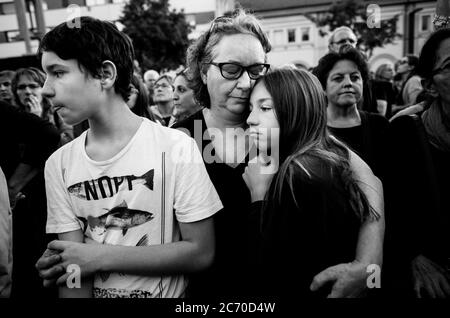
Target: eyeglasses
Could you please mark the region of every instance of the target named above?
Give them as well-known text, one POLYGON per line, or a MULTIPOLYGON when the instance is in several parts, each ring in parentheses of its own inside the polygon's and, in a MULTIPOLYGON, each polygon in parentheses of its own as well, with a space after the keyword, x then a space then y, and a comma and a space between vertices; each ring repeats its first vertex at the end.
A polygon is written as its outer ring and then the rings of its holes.
POLYGON ((438 74, 445 75, 450 75, 450 63, 447 63, 447 64, 438 68, 432 72, 432 74, 433 76, 438 74))
POLYGON ((42 87, 38 84, 21 84, 17 86, 17 90, 27 90, 25 89, 30 88, 32 90, 34 90, 42 87))
POLYGON ((221 74, 224 78, 229 80, 233 80, 237 79, 241 77, 245 70, 248 74, 251 80, 255 80, 266 74, 270 67, 270 64, 254 64, 246 67, 239 64, 233 63, 221 63, 211 62, 205 64, 211 64, 218 67, 220 70, 221 74))
POLYGON ((399 65, 406 64, 408 63, 408 61, 406 58, 405 60, 401 60, 399 61, 399 65))

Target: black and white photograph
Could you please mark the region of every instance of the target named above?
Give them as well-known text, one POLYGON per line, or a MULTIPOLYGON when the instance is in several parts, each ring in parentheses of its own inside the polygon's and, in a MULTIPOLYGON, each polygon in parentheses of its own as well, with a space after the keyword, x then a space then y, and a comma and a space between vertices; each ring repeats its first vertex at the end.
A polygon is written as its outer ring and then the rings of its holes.
MULTIPOLYGON (((450 0, 0 0, 0 299, 0 316, 6 313, 2 303, 18 307, 30 301, 44 306, 33 313, 48 312, 47 304, 54 303, 67 309, 61 298, 126 298, 120 304, 159 314, 276 314, 306 306, 325 308, 349 297, 373 306, 384 303, 410 304, 438 298, 447 303, 450 296, 450 0), (157 298, 144 303, 129 298, 157 298)), ((103 304, 99 299, 89 305, 103 304)))

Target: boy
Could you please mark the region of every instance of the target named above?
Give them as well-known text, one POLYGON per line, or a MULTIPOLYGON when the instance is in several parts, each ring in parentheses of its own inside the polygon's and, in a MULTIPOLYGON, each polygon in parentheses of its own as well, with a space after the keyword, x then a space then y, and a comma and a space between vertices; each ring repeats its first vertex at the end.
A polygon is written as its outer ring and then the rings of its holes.
MULTIPOLYGON (((45 35, 39 49, 47 78, 42 93, 49 98, 65 122, 74 125, 88 118, 90 129, 54 153, 47 161, 45 171, 48 208, 47 233, 58 233, 59 241, 52 241, 37 265, 43 278, 47 278, 72 264, 79 266, 82 278, 81 288, 60 287, 60 297, 176 297, 182 297, 187 284, 185 277, 180 274, 201 270, 209 266, 214 255, 214 236, 211 216, 223 207, 209 178, 194 141, 181 132, 158 125, 132 113, 126 105, 133 68, 133 48, 128 37, 117 30, 113 24, 88 17, 80 17, 80 28, 61 24, 45 35), (57 265, 47 270, 47 265, 59 260, 57 265), (47 257, 56 251, 60 254, 47 257)), ((62 286, 70 276, 69 272, 58 279, 57 283, 62 286)))

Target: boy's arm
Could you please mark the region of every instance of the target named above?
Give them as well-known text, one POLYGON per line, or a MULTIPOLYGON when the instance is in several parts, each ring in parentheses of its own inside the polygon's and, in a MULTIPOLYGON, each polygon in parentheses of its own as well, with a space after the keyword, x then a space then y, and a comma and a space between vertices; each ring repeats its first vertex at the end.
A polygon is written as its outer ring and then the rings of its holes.
MULTIPOLYGON (((63 284, 59 286, 59 298, 92 298, 92 283, 93 285, 92 277, 84 277, 81 272, 79 277, 81 283, 79 288, 75 286, 74 288, 69 288, 67 283, 63 284)), ((58 239, 62 241, 80 242, 84 242, 84 236, 81 230, 74 231, 58 234, 58 239)), ((66 260, 65 259, 64 254, 61 254, 62 261, 66 260)), ((64 267, 67 268, 67 266, 64 267)))
MULTIPOLYGON (((151 275, 165 275, 194 272, 204 269, 212 263, 215 245, 213 221, 210 217, 193 223, 179 223, 182 240, 177 242, 158 245, 133 247, 102 244, 89 244, 60 241, 54 241, 49 244, 49 248, 56 250, 63 255, 63 264, 65 268, 70 264, 79 264, 83 276, 101 271, 112 272, 121 272, 129 274, 146 276, 151 275)), ((66 274, 57 281, 58 285, 63 284, 68 275, 66 274)))

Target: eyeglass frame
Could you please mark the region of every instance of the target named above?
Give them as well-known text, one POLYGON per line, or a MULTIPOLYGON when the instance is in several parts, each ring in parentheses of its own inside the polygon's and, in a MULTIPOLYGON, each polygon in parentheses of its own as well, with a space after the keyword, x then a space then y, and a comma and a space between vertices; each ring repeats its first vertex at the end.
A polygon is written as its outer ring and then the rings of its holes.
POLYGON ((446 66, 444 67, 442 67, 442 66, 432 71, 432 76, 434 76, 440 74, 449 75, 450 73, 450 64, 448 63, 444 65, 446 66))
POLYGON ((215 66, 219 68, 222 77, 228 80, 235 80, 240 78, 244 72, 245 70, 251 80, 256 80, 263 76, 268 72, 270 68, 270 64, 264 63, 256 63, 248 66, 244 66, 237 63, 227 62, 220 63, 214 62, 204 63, 206 64, 210 64, 215 66), (227 78, 223 73, 223 71, 222 66, 226 64, 230 64, 241 67, 241 71, 239 72, 239 76, 234 76, 231 78, 227 78), (258 65, 262 65, 263 66, 265 70, 263 74, 255 78, 250 75, 251 73, 249 70, 249 68, 253 67, 258 65))

